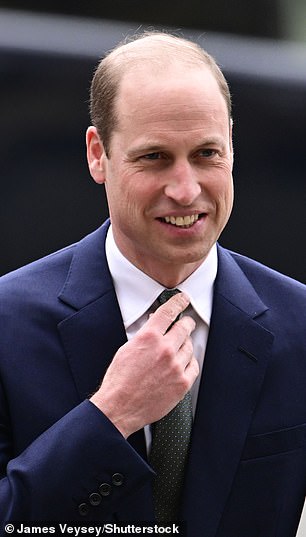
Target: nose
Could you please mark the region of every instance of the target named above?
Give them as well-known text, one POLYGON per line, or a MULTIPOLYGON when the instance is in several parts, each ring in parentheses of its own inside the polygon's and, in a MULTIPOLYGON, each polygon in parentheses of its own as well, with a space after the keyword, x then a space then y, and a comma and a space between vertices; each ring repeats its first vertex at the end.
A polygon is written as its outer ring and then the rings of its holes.
POLYGON ((165 195, 173 200, 182 206, 189 206, 194 202, 201 192, 201 187, 189 163, 184 163, 173 166, 171 170, 168 170, 169 174, 164 191, 165 195))

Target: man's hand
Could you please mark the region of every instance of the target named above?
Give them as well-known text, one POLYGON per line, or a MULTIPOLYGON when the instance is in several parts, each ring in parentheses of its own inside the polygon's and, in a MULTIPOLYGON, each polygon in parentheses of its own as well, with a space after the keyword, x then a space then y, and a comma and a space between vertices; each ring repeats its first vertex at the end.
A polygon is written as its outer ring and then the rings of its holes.
POLYGON ((131 434, 144 426, 160 419, 176 406, 193 384, 199 373, 198 364, 193 354, 193 347, 190 335, 196 326, 192 318, 184 316, 179 320, 167 331, 177 316, 185 310, 189 303, 188 297, 183 293, 178 293, 163 305, 159 307, 133 339, 120 347, 108 369, 98 391, 92 396, 91 400, 114 424, 126 439, 131 434))

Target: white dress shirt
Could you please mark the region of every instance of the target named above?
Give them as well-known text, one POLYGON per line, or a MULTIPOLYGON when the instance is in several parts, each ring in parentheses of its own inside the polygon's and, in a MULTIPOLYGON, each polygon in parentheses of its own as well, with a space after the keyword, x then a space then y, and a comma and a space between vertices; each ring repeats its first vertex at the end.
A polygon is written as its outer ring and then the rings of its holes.
MULTIPOLYGON (((134 266, 119 250, 114 239, 111 225, 106 237, 106 253, 109 269, 112 277, 126 332, 127 338, 131 339, 148 319, 151 307, 165 287, 134 266)), ((214 283, 217 272, 217 249, 215 244, 203 263, 185 280, 176 287, 187 294, 190 299, 190 305, 185 312, 195 320, 197 326, 191 335, 194 348, 194 355, 199 365, 200 373, 191 390, 193 409, 193 413, 195 413, 197 398, 205 353, 209 329, 212 309, 214 283)), ((146 433, 147 443, 150 443, 150 434, 147 429, 146 433)))

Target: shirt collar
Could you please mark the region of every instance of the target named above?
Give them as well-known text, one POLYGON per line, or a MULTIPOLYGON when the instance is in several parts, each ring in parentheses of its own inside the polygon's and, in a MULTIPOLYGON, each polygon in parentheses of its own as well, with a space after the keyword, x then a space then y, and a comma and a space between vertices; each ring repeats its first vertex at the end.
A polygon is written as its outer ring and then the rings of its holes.
MULTIPOLYGON (((124 324, 126 330, 130 326, 146 312, 164 289, 164 287, 133 265, 120 251, 115 242, 112 231, 112 227, 110 226, 107 234, 106 243, 106 255, 109 268, 113 281, 124 324)), ((213 287, 217 272, 217 249, 215 244, 211 249, 208 255, 201 265, 185 280, 177 286, 178 289, 185 292, 190 298, 192 306, 203 321, 209 326, 211 317, 213 297, 213 287)))

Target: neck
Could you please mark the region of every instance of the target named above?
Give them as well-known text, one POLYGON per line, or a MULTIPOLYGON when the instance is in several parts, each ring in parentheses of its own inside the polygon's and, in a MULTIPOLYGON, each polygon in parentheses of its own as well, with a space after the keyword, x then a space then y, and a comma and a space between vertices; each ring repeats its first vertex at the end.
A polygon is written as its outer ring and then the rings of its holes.
POLYGON ((117 238, 113 228, 113 236, 117 247, 123 256, 138 269, 151 278, 163 286, 169 289, 175 288, 189 277, 203 262, 205 258, 196 256, 196 260, 193 256, 189 256, 185 249, 183 253, 178 252, 175 259, 166 259, 149 256, 132 248, 127 247, 126 241, 121 241, 118 236, 117 238))
POLYGON ((172 263, 166 264, 160 263, 157 267, 155 263, 153 265, 149 263, 138 263, 133 260, 130 260, 137 268, 146 274, 151 278, 166 288, 171 289, 176 287, 190 276, 201 264, 203 260, 201 260, 196 263, 189 263, 181 265, 176 265, 172 263))

